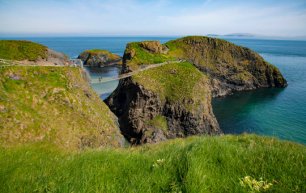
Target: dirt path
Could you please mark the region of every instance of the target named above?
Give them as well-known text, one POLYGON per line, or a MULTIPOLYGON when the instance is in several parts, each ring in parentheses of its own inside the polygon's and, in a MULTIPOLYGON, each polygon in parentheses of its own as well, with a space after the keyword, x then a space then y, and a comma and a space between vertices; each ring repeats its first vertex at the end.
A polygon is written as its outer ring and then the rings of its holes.
POLYGON ((65 65, 56 65, 52 62, 46 61, 40 61, 36 62, 28 61, 16 61, 12 60, 0 59, 0 63, 6 64, 4 65, 0 65, 0 67, 18 66, 44 66, 61 67, 65 67, 65 65))

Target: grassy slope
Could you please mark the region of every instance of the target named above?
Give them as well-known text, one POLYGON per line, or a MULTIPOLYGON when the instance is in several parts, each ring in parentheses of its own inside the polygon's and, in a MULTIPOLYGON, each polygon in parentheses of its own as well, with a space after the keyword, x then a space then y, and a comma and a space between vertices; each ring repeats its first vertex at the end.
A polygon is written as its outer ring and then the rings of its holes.
POLYGON ((44 46, 39 44, 27 41, 7 40, 0 40, 0 57, 1 59, 14 60, 19 60, 17 61, 26 60, 35 61, 40 58, 44 58, 43 59, 47 58, 47 47, 44 46))
POLYGON ((164 65, 160 67, 150 69, 139 73, 133 76, 133 79, 143 86, 147 89, 159 94, 162 100, 167 99, 172 102, 176 102, 181 101, 185 99, 196 99, 197 95, 201 101, 206 96, 205 93, 207 90, 202 83, 206 81, 206 76, 204 75, 191 64, 187 62, 181 63, 173 63, 164 65))
POLYGON ((39 141, 50 142, 64 148, 73 149, 87 147, 97 147, 107 145, 118 145, 120 136, 119 131, 113 115, 106 106, 89 86, 83 77, 84 75, 80 69, 68 67, 31 67, 13 66, 11 67, 0 67, 0 145, 7 146, 11 146, 39 141))
POLYGON ((251 176, 257 179, 262 178, 274 184, 268 192, 305 192, 306 188, 305 179, 305 161, 306 151, 305 146, 264 137, 241 135, 241 136, 196 137, 172 140, 167 142, 128 149, 114 149, 98 151, 87 151, 79 153, 73 153, 63 152, 50 147, 35 145, 23 147, 17 147, 10 149, 0 149, 0 192, 88 192, 150 192, 154 193, 161 192, 214 192, 218 193, 225 192, 249 192, 239 184, 239 179, 247 176, 251 176), (162 163, 157 164, 159 159, 163 159, 162 163))

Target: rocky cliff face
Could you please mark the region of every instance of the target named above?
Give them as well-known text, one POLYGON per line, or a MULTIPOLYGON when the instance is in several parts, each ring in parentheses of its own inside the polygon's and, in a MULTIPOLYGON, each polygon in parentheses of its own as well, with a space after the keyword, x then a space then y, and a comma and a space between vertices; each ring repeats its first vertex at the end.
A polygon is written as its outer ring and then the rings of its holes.
POLYGON ((168 42, 163 45, 155 41, 148 41, 128 44, 123 59, 123 68, 122 73, 139 70, 145 65, 181 59, 185 61, 172 64, 167 64, 163 66, 143 71, 129 78, 120 81, 119 86, 106 101, 107 104, 110 108, 118 117, 122 132, 128 140, 135 144, 159 142, 166 139, 191 135, 204 134, 218 134, 222 133, 219 127, 212 110, 211 101, 212 97, 227 95, 235 91, 255 89, 261 87, 285 87, 287 83, 277 68, 266 62, 256 53, 247 48, 240 47, 223 40, 204 37, 188 37, 168 42))
POLYGON ((211 91, 208 78, 191 64, 187 62, 180 63, 173 63, 138 73, 138 74, 127 79, 121 80, 118 87, 106 101, 111 110, 117 115, 122 133, 132 144, 152 143, 173 138, 199 134, 208 134, 210 135, 222 133, 213 114, 211 104, 211 91))
POLYGON ((112 65, 118 65, 122 63, 121 61, 121 57, 108 51, 104 50, 89 50, 82 52, 78 57, 78 59, 80 59, 83 61, 84 65, 95 67, 109 66, 112 65))
POLYGON ((171 101, 171 99, 162 99, 159 94, 151 90, 147 89, 142 85, 138 83, 131 78, 128 79, 120 82, 118 89, 106 101, 112 111, 117 115, 122 133, 132 144, 153 143, 173 138, 182 137, 199 134, 217 134, 221 133, 217 122, 213 114, 210 102, 210 97, 207 92, 206 97, 202 102, 194 99, 184 99, 181 101, 171 101))

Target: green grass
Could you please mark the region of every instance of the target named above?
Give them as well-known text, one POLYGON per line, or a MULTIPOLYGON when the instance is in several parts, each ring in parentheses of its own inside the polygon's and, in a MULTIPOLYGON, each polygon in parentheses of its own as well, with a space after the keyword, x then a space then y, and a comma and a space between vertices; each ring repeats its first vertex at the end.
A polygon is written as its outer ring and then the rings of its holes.
POLYGON ((26 60, 35 61, 41 58, 43 59, 47 58, 47 47, 44 46, 39 44, 28 41, 7 40, 0 40, 0 57, 1 59, 14 60, 19 60, 17 61, 26 60))
POLYGON ((239 53, 243 48, 235 45, 231 43, 224 40, 212 38, 201 36, 190 36, 170 41, 165 44, 170 50, 168 54, 174 57, 191 60, 195 63, 205 68, 214 73, 224 73, 219 70, 216 64, 221 63, 227 63, 231 65, 231 68, 236 68, 236 62, 234 57, 232 53, 239 53))
POLYGON ((147 89, 159 94, 160 98, 164 101, 166 99, 173 102, 178 102, 187 99, 196 98, 196 96, 200 96, 205 97, 205 92, 207 89, 203 83, 206 79, 206 76, 201 73, 198 69, 191 64, 187 62, 180 63, 174 63, 168 64, 155 68, 150 69, 139 73, 133 76, 133 80, 144 86, 147 89))
POLYGON ((98 95, 92 90, 87 82, 81 69, 70 67, 40 67, 18 66, 13 66, 9 67, 0 67, 0 145, 7 146, 37 142, 50 142, 61 148, 76 149, 89 147, 118 146, 122 137, 116 123, 116 119, 105 104, 101 101, 98 95))
POLYGON ((158 115, 156 116, 151 120, 148 121, 148 125, 152 126, 156 128, 161 129, 166 132, 168 130, 168 126, 167 122, 166 117, 165 117, 161 115, 158 115))
POLYGON ((123 149, 93 150, 73 153, 60 151, 49 146, 36 144, 30 146, 16 147, 8 149, 0 149, 0 192, 20 193, 27 192, 79 192, 104 192, 132 192, 150 192, 154 193, 163 192, 188 192, 192 193, 205 192, 217 193, 240 192, 250 192, 239 184, 240 179, 249 176, 258 179, 262 178, 274 185, 266 192, 305 192, 306 188, 305 179, 306 175, 305 162, 306 150, 304 146, 288 142, 282 142, 275 139, 250 135, 241 136, 195 137, 184 139, 178 139, 154 145, 149 145, 133 148, 123 149))

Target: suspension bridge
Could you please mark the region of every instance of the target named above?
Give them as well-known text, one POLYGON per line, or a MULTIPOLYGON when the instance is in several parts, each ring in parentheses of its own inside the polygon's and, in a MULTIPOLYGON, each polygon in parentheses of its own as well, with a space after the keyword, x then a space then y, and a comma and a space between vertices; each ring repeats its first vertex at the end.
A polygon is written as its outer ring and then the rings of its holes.
MULTIPOLYGON (((92 83, 90 84, 100 84, 110 82, 127 78, 146 70, 159 67, 167 64, 176 63, 180 63, 185 61, 183 60, 177 60, 173 61, 169 61, 155 64, 144 64, 140 66, 140 69, 130 72, 118 75, 119 76, 109 77, 100 77, 96 79, 92 79, 90 82, 92 83)), ((2 64, 0 67, 13 66, 49 66, 60 67, 64 67, 67 65, 58 65, 50 64, 38 65, 34 63, 36 62, 25 63, 21 61, 18 61, 3 59, 0 58, 0 61, 2 64)), ((80 59, 71 59, 70 62, 69 66, 84 68, 83 63, 80 59)))
POLYGON ((91 83, 94 84, 105 83, 113 81, 118 80, 124 79, 132 76, 146 70, 159 67, 167 64, 176 63, 180 63, 184 61, 185 60, 178 60, 174 61, 169 61, 161 63, 155 64, 150 64, 142 65, 140 69, 130 72, 118 75, 119 76, 109 77, 99 77, 101 78, 91 80, 91 83))

